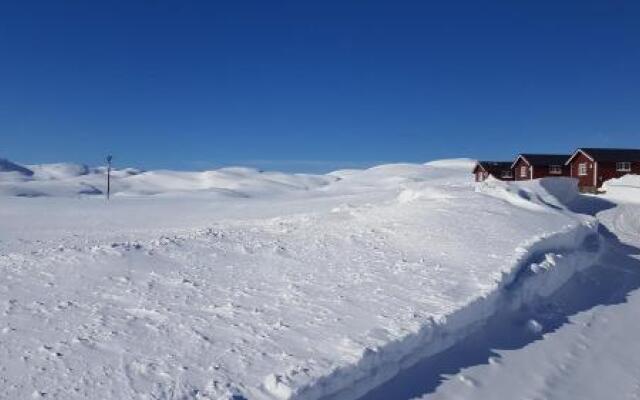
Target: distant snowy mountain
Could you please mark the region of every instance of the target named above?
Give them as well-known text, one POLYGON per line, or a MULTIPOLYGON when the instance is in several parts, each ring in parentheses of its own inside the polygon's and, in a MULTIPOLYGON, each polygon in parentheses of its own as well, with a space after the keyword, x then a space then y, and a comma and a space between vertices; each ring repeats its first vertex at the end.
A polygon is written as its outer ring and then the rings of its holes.
POLYGON ((86 165, 82 165, 70 163, 55 163, 51 164, 47 164, 29 165, 29 167, 34 173, 34 179, 42 180, 61 179, 66 179, 89 174, 90 170, 86 165))
POLYGON ((23 176, 28 177, 35 175, 33 171, 25 167, 12 162, 6 159, 0 158, 0 173, 16 173, 23 176))
MULTIPOLYGON (((413 182, 438 179, 451 180, 451 170, 465 175, 471 172, 474 161, 467 159, 437 160, 426 164, 386 164, 362 170, 355 169, 335 171, 325 175, 273 172, 266 172, 252 168, 232 167, 200 172, 163 170, 143 171, 131 168, 112 170, 111 192, 116 196, 164 196, 188 193, 232 197, 252 197, 294 191, 305 191, 336 184, 343 188, 353 190, 357 188, 378 187, 383 182, 392 185, 401 185, 413 182)), ((104 193, 106 184, 106 171, 104 167, 91 168, 85 165, 65 163, 42 164, 22 166, 3 159, 0 168, 0 196, 37 197, 71 197, 89 195, 100 195, 104 193)))

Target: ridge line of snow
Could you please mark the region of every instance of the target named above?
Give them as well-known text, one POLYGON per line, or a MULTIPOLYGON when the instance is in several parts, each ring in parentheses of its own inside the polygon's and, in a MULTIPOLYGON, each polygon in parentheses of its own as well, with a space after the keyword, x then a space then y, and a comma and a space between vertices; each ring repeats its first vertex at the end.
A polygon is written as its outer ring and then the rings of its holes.
POLYGON ((268 376, 264 382, 264 389, 276 398, 285 400, 353 400, 359 398, 405 369, 452 346, 480 327, 492 316, 504 309, 513 310, 526 305, 531 305, 553 294, 575 274, 596 264, 603 251, 604 241, 598 233, 598 222, 594 219, 588 219, 576 227, 539 237, 516 249, 517 258, 510 273, 504 273, 493 292, 477 299, 439 320, 431 319, 415 334, 410 334, 399 340, 393 341, 379 348, 366 348, 358 363, 337 369, 306 386, 295 388, 288 387, 280 375, 274 374, 268 376))

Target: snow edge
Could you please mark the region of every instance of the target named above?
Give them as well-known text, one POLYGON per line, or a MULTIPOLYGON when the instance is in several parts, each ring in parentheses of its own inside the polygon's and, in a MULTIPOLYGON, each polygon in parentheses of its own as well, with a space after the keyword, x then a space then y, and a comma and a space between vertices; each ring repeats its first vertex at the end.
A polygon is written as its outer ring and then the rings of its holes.
POLYGON ((507 273, 503 273, 494 290, 487 294, 472 301, 466 306, 438 320, 431 318, 416 332, 377 348, 367 348, 357 363, 338 367, 329 374, 300 386, 287 385, 287 376, 270 375, 265 380, 264 389, 275 398, 285 400, 355 400, 393 377, 403 370, 454 345, 482 326, 490 318, 499 312, 512 310, 525 306, 531 306, 552 295, 577 272, 587 269, 597 263, 604 250, 604 240, 598 233, 598 221, 594 218, 589 218, 558 232, 536 237, 515 250, 516 256, 513 268, 507 273))

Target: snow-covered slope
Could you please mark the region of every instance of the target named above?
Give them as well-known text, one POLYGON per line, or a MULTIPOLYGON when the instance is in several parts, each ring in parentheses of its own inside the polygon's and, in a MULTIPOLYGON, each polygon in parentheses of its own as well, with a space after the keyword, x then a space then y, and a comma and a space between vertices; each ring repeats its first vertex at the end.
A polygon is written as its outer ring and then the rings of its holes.
POLYGON ((392 398, 409 399, 423 392, 422 400, 449 399, 585 399, 589 400, 638 398, 640 394, 640 321, 638 317, 640 310, 640 182, 637 176, 629 175, 605 184, 606 195, 586 196, 572 200, 574 209, 595 215, 600 222, 606 250, 596 265, 576 275, 564 286, 539 306, 501 315, 494 319, 483 329, 436 358, 428 360, 366 396, 365 400, 392 398))
POLYGON ((55 179, 60 180, 73 178, 89 174, 91 171, 86 165, 82 165, 70 163, 56 163, 52 164, 47 164, 31 165, 27 167, 34 172, 34 179, 39 180, 48 180, 55 179))
POLYGON ((100 197, 67 197, 82 184, 98 187, 92 179, 105 177, 96 171, 72 176, 2 184, 3 188, 39 190, 51 197, 27 199, 0 195, 0 316, 1 398, 37 396, 71 399, 173 398, 196 399, 355 399, 407 367, 462 340, 497 312, 516 308, 553 294, 570 276, 592 264, 600 252, 596 220, 567 210, 565 199, 576 191, 573 180, 518 184, 497 182, 475 185, 466 160, 427 164, 399 164, 320 175, 268 173, 238 168, 196 173, 163 171, 123 174, 114 181, 115 198, 107 203, 100 197))
POLYGON ((331 178, 317 175, 299 174, 287 174, 275 172, 263 172, 255 169, 234 167, 202 172, 152 171, 119 180, 113 185, 116 193, 131 195, 160 194, 169 194, 179 192, 218 190, 231 196, 246 197, 298 190, 306 190, 322 186, 335 180, 331 178))

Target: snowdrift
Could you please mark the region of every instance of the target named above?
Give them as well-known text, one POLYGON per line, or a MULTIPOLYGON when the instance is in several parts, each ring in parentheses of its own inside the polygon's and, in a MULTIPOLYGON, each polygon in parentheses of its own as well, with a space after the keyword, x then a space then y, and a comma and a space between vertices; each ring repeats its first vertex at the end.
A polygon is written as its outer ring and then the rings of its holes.
POLYGON ((627 202, 633 202, 635 203, 640 202, 640 175, 629 174, 620 178, 608 180, 603 185, 603 189, 607 194, 608 197, 627 202))
MULTIPOLYGON (((437 354, 465 338, 498 313, 510 312, 523 306, 532 307, 550 296, 571 279, 574 274, 595 265, 603 253, 603 240, 598 233, 598 222, 590 217, 578 217, 582 222, 553 233, 534 236, 515 248, 515 257, 511 262, 513 267, 503 271, 494 288, 471 302, 447 315, 431 318, 418 330, 404 337, 378 346, 365 348, 357 363, 338 369, 307 386, 285 385, 291 377, 274 375, 268 377, 265 384, 276 397, 284 399, 327 399, 338 400, 357 399, 394 376, 401 371, 430 356, 437 354)), ((478 184, 476 191, 504 201, 514 206, 532 211, 559 210, 564 213, 571 213, 564 207, 578 196, 577 183, 572 179, 554 179, 550 178, 531 182, 517 183, 491 180, 478 184)), ((445 190, 422 184, 417 188, 402 190, 397 199, 401 204, 419 201, 445 201, 456 198, 445 190)))
POLYGON ((576 179, 561 177, 555 177, 553 178, 544 178, 531 181, 521 181, 517 182, 501 181, 491 178, 482 183, 477 185, 476 190, 481 193, 484 193, 503 200, 515 206, 540 210, 551 207, 551 208, 562 209, 575 200, 579 193, 576 179))

